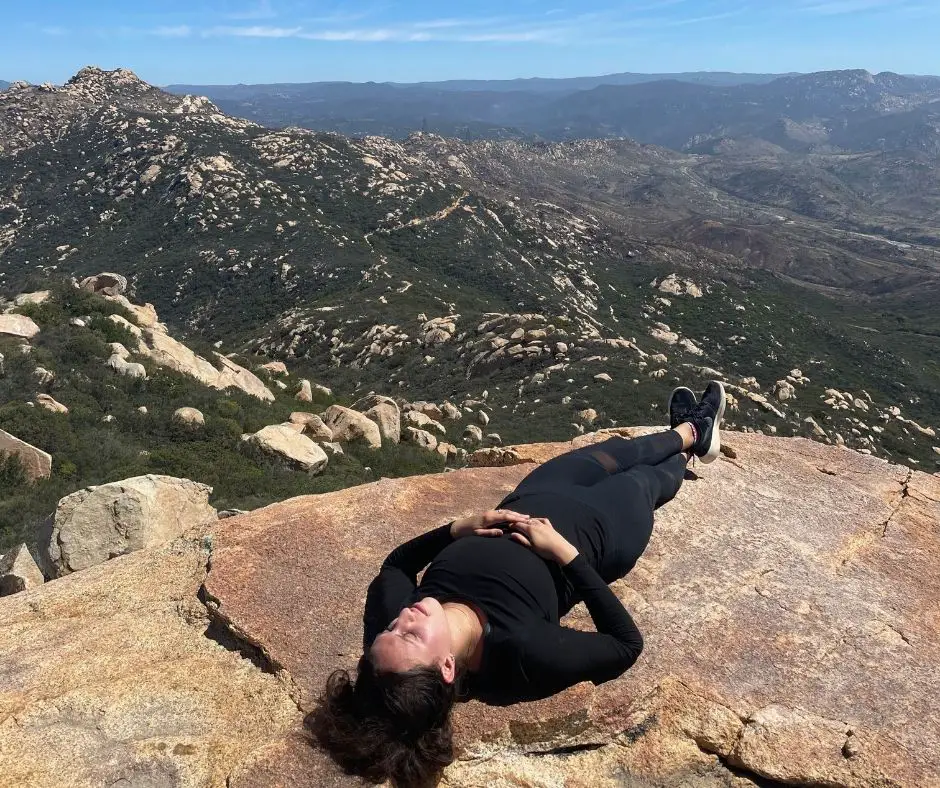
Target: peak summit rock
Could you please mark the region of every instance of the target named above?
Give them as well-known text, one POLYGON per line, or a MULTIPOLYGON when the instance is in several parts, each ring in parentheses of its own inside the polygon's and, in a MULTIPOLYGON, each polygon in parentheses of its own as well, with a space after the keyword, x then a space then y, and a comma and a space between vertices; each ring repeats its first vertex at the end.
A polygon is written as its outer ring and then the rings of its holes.
POLYGON ((150 87, 132 71, 125 68, 120 68, 110 71, 102 69, 96 66, 86 66, 78 71, 66 84, 79 86, 108 85, 116 87, 137 86, 150 87))

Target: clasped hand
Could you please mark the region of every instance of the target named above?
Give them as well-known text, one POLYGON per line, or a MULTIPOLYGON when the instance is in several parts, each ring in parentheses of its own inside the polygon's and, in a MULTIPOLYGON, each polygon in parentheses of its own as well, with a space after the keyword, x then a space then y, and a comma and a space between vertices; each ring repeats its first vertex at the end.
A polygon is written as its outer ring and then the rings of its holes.
POLYGON ((456 539, 472 535, 488 537, 497 537, 503 535, 507 527, 511 530, 510 538, 530 549, 544 559, 554 561, 564 566, 578 556, 578 551, 570 542, 557 532, 547 518, 536 518, 509 510, 498 509, 455 520, 451 526, 451 534, 456 539))

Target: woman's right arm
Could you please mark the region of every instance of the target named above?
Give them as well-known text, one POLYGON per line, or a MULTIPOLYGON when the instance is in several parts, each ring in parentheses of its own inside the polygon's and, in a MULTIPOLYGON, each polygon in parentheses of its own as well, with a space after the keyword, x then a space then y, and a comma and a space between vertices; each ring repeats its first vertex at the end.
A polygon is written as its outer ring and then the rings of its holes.
POLYGON ((377 636, 394 619, 409 600, 417 585, 417 574, 431 562, 436 555, 453 541, 451 529, 452 523, 447 524, 419 536, 399 546, 386 557, 379 572, 368 587, 363 621, 364 627, 363 648, 368 648, 377 636))
POLYGON ((582 681, 600 683, 616 678, 635 663, 643 649, 643 639, 630 614, 589 562, 543 518, 536 518, 517 529, 522 533, 513 537, 534 550, 544 558, 558 563, 575 591, 583 600, 595 624, 597 632, 584 632, 543 621, 527 633, 523 667, 534 689, 546 689, 550 694, 582 681))

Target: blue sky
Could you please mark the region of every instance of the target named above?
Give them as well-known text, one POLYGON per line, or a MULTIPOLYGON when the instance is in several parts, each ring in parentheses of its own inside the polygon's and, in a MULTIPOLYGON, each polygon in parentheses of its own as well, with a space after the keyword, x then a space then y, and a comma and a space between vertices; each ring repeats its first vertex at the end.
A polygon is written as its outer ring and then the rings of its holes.
POLYGON ((670 72, 700 70, 772 72, 857 68, 940 74, 940 0, 579 0, 478 0, 474 3, 377 0, 0 0, 0 79, 62 82, 85 64, 130 68, 154 84, 343 80, 410 81, 467 78, 561 77, 622 72, 670 72))

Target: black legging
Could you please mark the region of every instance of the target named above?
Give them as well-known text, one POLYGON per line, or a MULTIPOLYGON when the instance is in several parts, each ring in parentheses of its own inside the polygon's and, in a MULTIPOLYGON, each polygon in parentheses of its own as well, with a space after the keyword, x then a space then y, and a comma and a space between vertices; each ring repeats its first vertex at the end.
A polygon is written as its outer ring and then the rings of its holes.
MULTIPOLYGON (((675 497, 683 482, 687 463, 680 434, 672 430, 629 440, 616 436, 600 443, 585 446, 549 460, 531 472, 499 506, 515 509, 511 502, 521 497, 543 493, 560 494, 587 504, 602 515, 602 520, 582 527, 600 527, 604 529, 602 542, 609 547, 596 556, 596 569, 604 580, 609 583, 624 576, 642 555, 652 534, 654 511, 675 497)), ((594 551, 584 550, 588 536, 577 526, 561 528, 566 538, 587 555, 594 551)))

